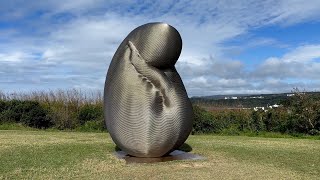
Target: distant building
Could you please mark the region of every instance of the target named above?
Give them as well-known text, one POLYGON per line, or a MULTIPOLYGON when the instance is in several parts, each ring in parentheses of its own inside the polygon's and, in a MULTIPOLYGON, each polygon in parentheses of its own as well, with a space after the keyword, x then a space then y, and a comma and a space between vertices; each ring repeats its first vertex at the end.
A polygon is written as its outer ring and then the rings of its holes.
POLYGON ((263 99, 265 97, 261 96, 254 96, 249 98, 253 99, 263 99))
POLYGON ((253 107, 254 111, 258 111, 259 109, 264 110, 265 110, 265 107, 254 107, 254 109, 253 107))
POLYGON ((281 105, 275 104, 268 107, 271 109, 273 108, 277 108, 281 105))
POLYGON ((224 97, 224 99, 238 99, 238 97, 224 97))

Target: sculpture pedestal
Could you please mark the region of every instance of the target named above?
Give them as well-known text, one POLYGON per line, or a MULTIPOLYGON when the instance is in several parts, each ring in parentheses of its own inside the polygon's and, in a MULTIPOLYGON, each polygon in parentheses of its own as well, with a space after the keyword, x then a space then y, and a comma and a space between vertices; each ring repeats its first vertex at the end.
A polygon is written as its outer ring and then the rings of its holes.
POLYGON ((114 153, 117 158, 125 160, 127 164, 134 163, 151 163, 162 162, 178 160, 201 160, 205 159, 205 158, 199 155, 194 154, 186 152, 180 150, 176 150, 167 155, 167 156, 151 158, 138 157, 134 157, 129 155, 123 151, 117 151, 114 153))

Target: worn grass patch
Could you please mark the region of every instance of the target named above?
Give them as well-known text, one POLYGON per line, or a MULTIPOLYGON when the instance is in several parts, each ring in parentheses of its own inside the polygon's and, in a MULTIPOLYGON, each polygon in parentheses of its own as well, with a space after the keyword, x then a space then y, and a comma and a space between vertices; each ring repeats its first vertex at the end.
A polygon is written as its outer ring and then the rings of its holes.
POLYGON ((42 131, 6 131, 2 130, 0 133, 0 179, 69 179, 73 178, 80 179, 318 179, 320 176, 320 141, 309 139, 275 138, 248 137, 242 136, 224 136, 204 135, 190 136, 187 142, 192 148, 191 152, 207 157, 207 160, 189 161, 175 161, 151 164, 134 164, 126 165, 124 160, 119 160, 112 155, 116 147, 107 133, 56 132, 42 131))

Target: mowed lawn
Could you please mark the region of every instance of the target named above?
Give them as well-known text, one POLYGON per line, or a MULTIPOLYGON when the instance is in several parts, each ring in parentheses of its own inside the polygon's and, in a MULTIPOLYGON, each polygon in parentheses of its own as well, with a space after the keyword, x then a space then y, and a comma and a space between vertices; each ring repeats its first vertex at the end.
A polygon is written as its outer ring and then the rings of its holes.
POLYGON ((150 164, 126 164, 124 160, 117 159, 113 154, 115 147, 108 133, 55 132, 43 131, 10 131, 2 130, 0 133, 0 179, 73 179, 193 179, 320 179, 320 141, 308 139, 274 138, 249 137, 241 136, 225 136, 203 135, 190 136, 186 143, 192 147, 192 153, 198 154, 208 158, 205 160, 196 160, 174 161, 150 164))

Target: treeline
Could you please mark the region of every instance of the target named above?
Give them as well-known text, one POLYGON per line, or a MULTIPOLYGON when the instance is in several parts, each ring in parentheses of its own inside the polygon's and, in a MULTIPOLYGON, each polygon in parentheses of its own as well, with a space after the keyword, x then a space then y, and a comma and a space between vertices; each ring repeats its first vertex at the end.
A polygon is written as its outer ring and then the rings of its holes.
MULTIPOLYGON (((0 124, 21 124, 25 126, 42 129, 51 128, 62 130, 71 129, 89 131, 93 130, 106 131, 103 115, 103 100, 101 92, 88 93, 75 90, 67 90, 69 91, 58 90, 58 91, 8 94, 0 93, 0 124)), ((193 126, 192 134, 207 133, 239 134, 243 132, 259 133, 262 132, 276 132, 292 134, 301 133, 301 134, 320 135, 320 94, 308 94, 296 91, 294 96, 282 101, 282 106, 276 109, 272 109, 255 111, 252 109, 220 109, 211 111, 205 110, 204 106, 194 105, 195 120, 193 126)))
MULTIPOLYGON (((190 99, 194 105, 195 104, 208 107, 218 107, 239 108, 244 108, 263 107, 270 106, 276 104, 281 104, 291 98, 289 97, 291 96, 287 96, 287 92, 286 94, 264 94, 258 95, 252 96, 254 95, 240 96, 242 95, 237 96, 237 99, 224 99, 223 96, 219 96, 219 100, 214 97, 194 97, 190 98, 190 99)), ((314 96, 316 96, 320 94, 319 92, 308 92, 304 94, 306 94, 314 96)), ((298 89, 294 89, 293 94, 300 91, 298 89)), ((225 97, 229 97, 231 96, 227 96, 225 97)))

